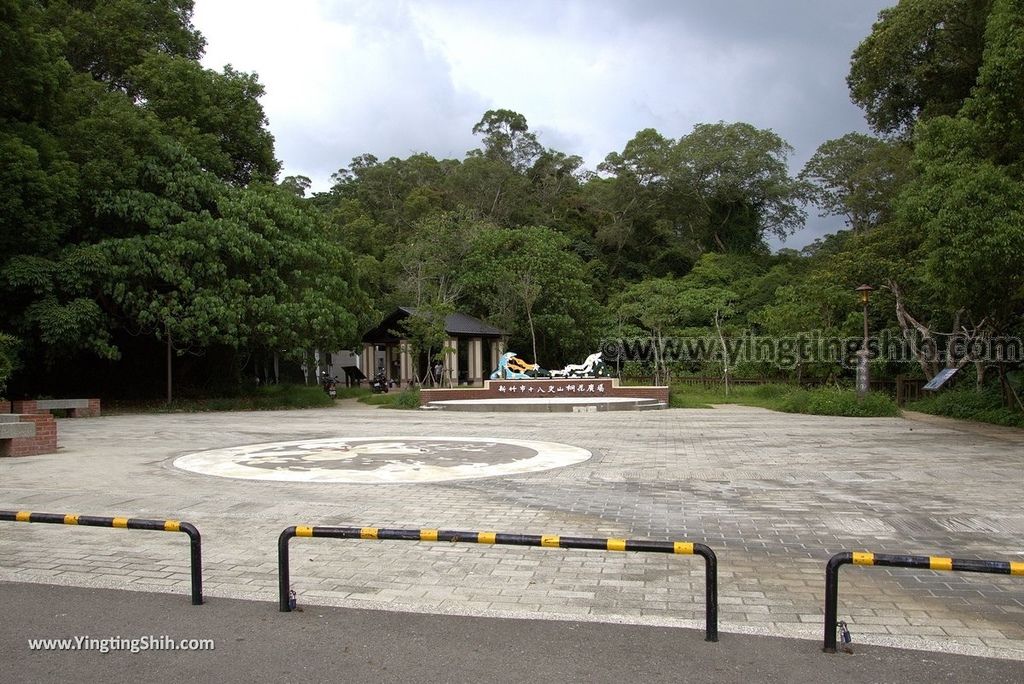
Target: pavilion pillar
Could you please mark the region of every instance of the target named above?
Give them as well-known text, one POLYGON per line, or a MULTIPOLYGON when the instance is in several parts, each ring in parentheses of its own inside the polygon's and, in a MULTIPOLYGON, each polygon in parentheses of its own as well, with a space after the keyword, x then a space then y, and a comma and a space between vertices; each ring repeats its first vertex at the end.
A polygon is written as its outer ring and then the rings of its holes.
POLYGON ((458 343, 457 338, 449 338, 445 341, 444 348, 445 352, 444 357, 445 374, 452 387, 457 387, 459 380, 458 343))
POLYGON ((491 364, 493 368, 488 370, 488 374, 492 370, 496 369, 498 365, 498 361, 501 355, 500 346, 500 342, 496 339, 489 340, 491 364))
POLYGON ((469 351, 468 355, 469 365, 469 384, 476 386, 482 386, 483 382, 483 365, 482 342, 482 338, 471 338, 469 341, 469 351))
POLYGON ((361 363, 361 369, 366 377, 371 382, 376 369, 374 367, 374 362, 376 351, 376 344, 364 343, 363 345, 361 363))
POLYGON ((416 378, 417 372, 414 366, 411 350, 411 346, 408 341, 403 339, 399 344, 400 376, 400 382, 403 387, 408 386, 416 378))

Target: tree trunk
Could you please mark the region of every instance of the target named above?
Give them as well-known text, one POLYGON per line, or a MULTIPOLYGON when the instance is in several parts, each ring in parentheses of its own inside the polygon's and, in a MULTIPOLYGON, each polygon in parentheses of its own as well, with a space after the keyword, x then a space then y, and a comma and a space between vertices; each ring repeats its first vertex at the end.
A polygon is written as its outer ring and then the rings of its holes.
POLYGON ((723 366, 724 384, 725 396, 728 397, 730 389, 729 382, 729 363, 728 354, 720 324, 720 312, 716 310, 715 315, 715 324, 721 346, 723 358, 723 366))
POLYGON ((166 338, 167 342, 166 349, 166 401, 169 406, 172 402, 172 341, 169 327, 165 323, 166 338))
POLYGON ((539 360, 537 350, 536 335, 532 315, 532 307, 527 307, 527 314, 531 337, 533 353, 533 363, 539 365, 539 360))
POLYGON ((1020 410, 1024 411, 1024 403, 1014 389, 1007 375, 1005 362, 998 365, 1000 382, 1003 395, 1004 405, 1013 410, 1020 410))

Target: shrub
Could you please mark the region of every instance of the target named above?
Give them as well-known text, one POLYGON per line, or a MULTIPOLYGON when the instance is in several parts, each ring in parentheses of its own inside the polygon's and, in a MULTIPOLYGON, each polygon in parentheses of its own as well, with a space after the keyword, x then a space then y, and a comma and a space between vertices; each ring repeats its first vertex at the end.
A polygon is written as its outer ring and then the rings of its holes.
POLYGON ((888 395, 876 392, 859 399, 854 391, 849 389, 825 388, 807 390, 784 384, 769 384, 754 386, 734 386, 727 398, 722 387, 708 388, 678 385, 673 386, 670 395, 670 408, 708 408, 712 404, 736 404, 761 407, 784 412, 822 415, 864 417, 899 416, 899 408, 888 395))
POLYGON ((1004 407, 999 392, 993 389, 978 392, 973 389, 967 387, 941 391, 927 398, 908 405, 909 410, 966 420, 972 420, 1014 427, 1024 427, 1024 414, 1004 407))
POLYGON ((395 397, 393 404, 393 408, 406 409, 418 409, 420 406, 420 390, 417 388, 402 390, 395 397))
POLYGON ((370 394, 360 397, 359 401, 369 404, 380 406, 384 408, 407 409, 418 409, 420 405, 420 392, 418 388, 410 388, 397 392, 378 394, 370 394))
POLYGON ((858 417, 876 417, 897 416, 901 413, 895 402, 887 394, 872 392, 862 398, 858 397, 855 391, 847 389, 821 388, 812 390, 798 390, 791 393, 783 399, 781 411, 819 415, 858 417))

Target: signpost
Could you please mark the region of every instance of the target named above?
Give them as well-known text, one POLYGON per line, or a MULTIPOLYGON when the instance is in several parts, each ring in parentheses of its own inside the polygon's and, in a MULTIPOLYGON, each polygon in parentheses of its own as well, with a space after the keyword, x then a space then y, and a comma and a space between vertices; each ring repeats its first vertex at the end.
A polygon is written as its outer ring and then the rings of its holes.
POLYGON ((959 371, 959 368, 945 368, 934 376, 923 388, 924 390, 935 391, 939 389, 951 378, 959 371))

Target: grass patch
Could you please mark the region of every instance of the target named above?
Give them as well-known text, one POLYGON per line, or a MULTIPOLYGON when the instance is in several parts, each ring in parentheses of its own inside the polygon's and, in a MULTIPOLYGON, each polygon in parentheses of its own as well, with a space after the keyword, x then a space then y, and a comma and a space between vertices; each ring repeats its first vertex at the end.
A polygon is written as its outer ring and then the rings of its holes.
POLYGON ((346 387, 338 386, 336 392, 336 398, 339 399, 363 398, 362 397, 371 395, 371 390, 366 387, 346 387))
POLYGON ((394 392, 374 394, 367 394, 359 398, 359 401, 367 404, 379 406, 383 408, 402 409, 418 409, 420 406, 420 391, 417 387, 394 392))
POLYGON ((998 393, 994 391, 984 391, 980 393, 970 388, 959 388, 939 392, 930 397, 908 404, 908 410, 966 420, 970 420, 1006 426, 1024 428, 1024 413, 1005 408, 998 393))
POLYGON ((854 391, 849 389, 823 388, 808 390, 792 386, 779 384, 755 385, 740 385, 731 388, 727 397, 722 387, 707 387, 676 384, 672 386, 670 396, 670 408, 707 408, 714 404, 734 404, 760 407, 782 412, 855 417, 876 417, 899 416, 899 408, 889 396, 883 393, 872 392, 863 399, 859 399, 854 391))

